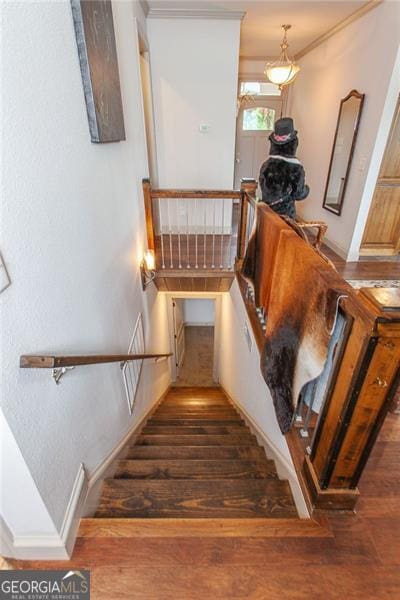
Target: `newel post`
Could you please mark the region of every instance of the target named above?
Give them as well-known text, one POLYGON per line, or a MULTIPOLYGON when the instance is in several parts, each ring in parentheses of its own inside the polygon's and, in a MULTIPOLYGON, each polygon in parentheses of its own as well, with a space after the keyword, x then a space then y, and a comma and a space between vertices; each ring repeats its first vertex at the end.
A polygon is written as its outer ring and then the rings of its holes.
POLYGON ((347 321, 344 338, 338 352, 337 366, 332 374, 328 395, 318 422, 310 455, 303 462, 303 472, 314 507, 324 509, 353 509, 359 496, 357 485, 394 396, 400 383, 400 290, 372 288, 361 290, 355 298, 349 298, 342 301, 342 309, 347 321))
POLYGON ((155 250, 155 245, 154 241, 155 237, 154 232, 154 223, 152 202, 151 189, 151 184, 149 179, 143 179, 142 181, 144 201, 145 217, 146 222, 147 244, 149 250, 155 250))
POLYGON ((250 196, 255 197, 257 186, 257 181, 251 178, 242 178, 240 190, 241 192, 241 200, 240 215, 238 227, 238 232, 237 251, 236 262, 240 261, 244 257, 246 240, 246 233, 248 213, 248 207, 247 194, 250 196))

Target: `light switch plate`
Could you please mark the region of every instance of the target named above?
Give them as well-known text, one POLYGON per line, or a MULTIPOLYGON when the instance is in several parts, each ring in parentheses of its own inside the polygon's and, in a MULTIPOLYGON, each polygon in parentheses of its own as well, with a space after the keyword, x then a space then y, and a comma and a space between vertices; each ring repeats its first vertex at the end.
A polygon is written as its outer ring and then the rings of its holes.
POLYGON ((203 123, 199 125, 199 129, 200 133, 209 133, 211 129, 211 128, 210 124, 203 123))

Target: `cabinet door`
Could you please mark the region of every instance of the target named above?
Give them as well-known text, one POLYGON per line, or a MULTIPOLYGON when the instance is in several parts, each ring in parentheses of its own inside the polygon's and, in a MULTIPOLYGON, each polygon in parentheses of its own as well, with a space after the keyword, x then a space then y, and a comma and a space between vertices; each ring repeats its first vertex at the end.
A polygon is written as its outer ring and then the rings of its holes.
POLYGON ((397 107, 375 190, 359 254, 366 255, 393 255, 400 252, 400 100, 397 107))
POLYGON ((364 249, 381 251, 385 254, 395 254, 399 249, 400 227, 400 186, 390 185, 378 185, 375 192, 369 216, 364 234, 362 245, 364 249))

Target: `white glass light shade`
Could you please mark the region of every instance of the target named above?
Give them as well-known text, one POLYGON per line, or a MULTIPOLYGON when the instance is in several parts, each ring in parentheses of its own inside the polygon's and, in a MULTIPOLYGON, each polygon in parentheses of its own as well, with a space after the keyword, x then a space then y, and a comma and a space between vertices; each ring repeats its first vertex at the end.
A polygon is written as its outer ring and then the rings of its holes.
POLYGON ((155 258, 154 251, 149 249, 145 251, 144 256, 144 260, 145 266, 147 271, 154 271, 155 269, 155 258))
POLYGON ((279 86, 283 86, 288 84, 292 82, 298 73, 300 69, 300 67, 294 63, 290 62, 277 61, 274 63, 267 63, 264 73, 269 80, 273 83, 279 86))

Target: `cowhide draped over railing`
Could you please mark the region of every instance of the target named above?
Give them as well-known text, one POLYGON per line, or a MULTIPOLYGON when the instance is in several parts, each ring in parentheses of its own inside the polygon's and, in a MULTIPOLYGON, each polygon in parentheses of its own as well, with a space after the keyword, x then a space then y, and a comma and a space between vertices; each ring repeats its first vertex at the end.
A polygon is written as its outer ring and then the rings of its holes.
MULTIPOLYGON (((255 204, 255 220, 250 237, 242 236, 243 254, 238 256, 237 267, 238 280, 260 352, 260 366, 273 398, 279 424, 287 439, 304 492, 311 508, 353 509, 358 497, 357 484, 399 382, 400 348, 400 296, 398 290, 378 289, 354 290, 342 279, 328 260, 304 238, 300 226, 284 221, 264 204, 255 204), (312 425, 312 439, 307 451, 298 434, 300 427, 296 419, 296 405, 303 395, 308 403, 316 393, 321 395, 312 425)), ((247 209, 242 209, 241 231, 248 231, 246 220, 247 209)))

